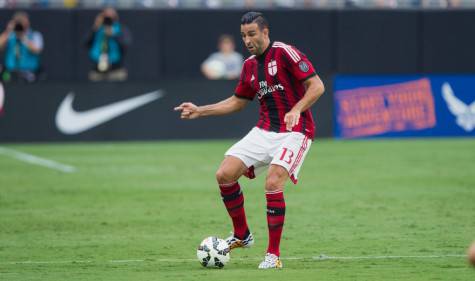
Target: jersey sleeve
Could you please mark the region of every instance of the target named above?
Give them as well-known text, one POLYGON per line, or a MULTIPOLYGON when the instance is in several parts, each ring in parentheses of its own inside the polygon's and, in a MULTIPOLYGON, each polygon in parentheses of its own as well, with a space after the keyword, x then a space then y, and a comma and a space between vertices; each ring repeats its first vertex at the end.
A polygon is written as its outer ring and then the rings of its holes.
POLYGON ((282 55, 287 57, 286 58, 289 63, 288 65, 290 73, 299 81, 304 81, 309 78, 317 75, 314 67, 305 54, 304 54, 294 47, 287 45, 284 49, 283 47, 282 55))
POLYGON ((245 62, 242 68, 241 75, 238 83, 235 89, 235 96, 239 98, 245 98, 243 99, 253 100, 256 94, 251 85, 251 79, 252 73, 249 66, 247 62, 245 62))

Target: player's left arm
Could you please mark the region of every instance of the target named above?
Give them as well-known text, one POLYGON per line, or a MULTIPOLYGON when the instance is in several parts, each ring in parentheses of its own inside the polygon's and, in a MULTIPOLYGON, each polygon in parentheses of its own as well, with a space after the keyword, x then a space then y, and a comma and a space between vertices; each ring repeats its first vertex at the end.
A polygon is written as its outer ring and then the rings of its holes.
POLYGON ((284 121, 286 124, 286 130, 291 131, 294 126, 298 124, 300 117, 301 113, 311 107, 323 94, 325 89, 323 83, 320 78, 316 74, 303 82, 306 89, 306 91, 302 99, 297 103, 293 107, 284 117, 284 121))

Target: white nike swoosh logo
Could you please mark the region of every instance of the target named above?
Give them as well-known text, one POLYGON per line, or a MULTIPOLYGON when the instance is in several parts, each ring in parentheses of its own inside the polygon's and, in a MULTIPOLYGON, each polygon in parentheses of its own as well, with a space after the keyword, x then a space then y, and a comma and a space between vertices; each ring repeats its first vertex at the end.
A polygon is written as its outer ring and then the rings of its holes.
POLYGON ((68 94, 59 106, 56 116, 56 125, 59 130, 60 131, 65 134, 77 134, 88 130, 99 125, 109 121, 117 117, 155 100, 160 98, 164 95, 162 91, 158 90, 153 92, 148 93, 135 97, 85 111, 81 112, 75 111, 72 106, 75 94, 72 92, 68 94))

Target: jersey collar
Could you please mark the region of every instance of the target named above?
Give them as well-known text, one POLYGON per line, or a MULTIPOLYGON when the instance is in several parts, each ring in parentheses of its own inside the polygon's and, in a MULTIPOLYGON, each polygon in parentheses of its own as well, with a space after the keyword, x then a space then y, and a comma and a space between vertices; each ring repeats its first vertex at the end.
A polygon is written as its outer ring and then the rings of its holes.
POLYGON ((266 49, 261 55, 257 56, 256 55, 256 60, 260 61, 258 62, 262 62, 264 61, 267 54, 271 48, 273 44, 273 43, 271 40, 267 48, 266 49))

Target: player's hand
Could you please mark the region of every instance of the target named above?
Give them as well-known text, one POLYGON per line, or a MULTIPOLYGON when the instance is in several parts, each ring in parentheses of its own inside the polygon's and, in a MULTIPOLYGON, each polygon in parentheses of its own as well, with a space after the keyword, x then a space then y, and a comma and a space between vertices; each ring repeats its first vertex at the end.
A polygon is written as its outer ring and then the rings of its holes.
POLYGON ((190 102, 186 102, 174 108, 175 111, 181 111, 181 118, 184 119, 194 119, 199 117, 200 116, 199 107, 194 104, 190 102))
POLYGON ((300 116, 300 112, 296 110, 290 110, 284 117, 284 123, 285 121, 287 131, 292 131, 293 127, 297 125, 299 122, 300 116))

